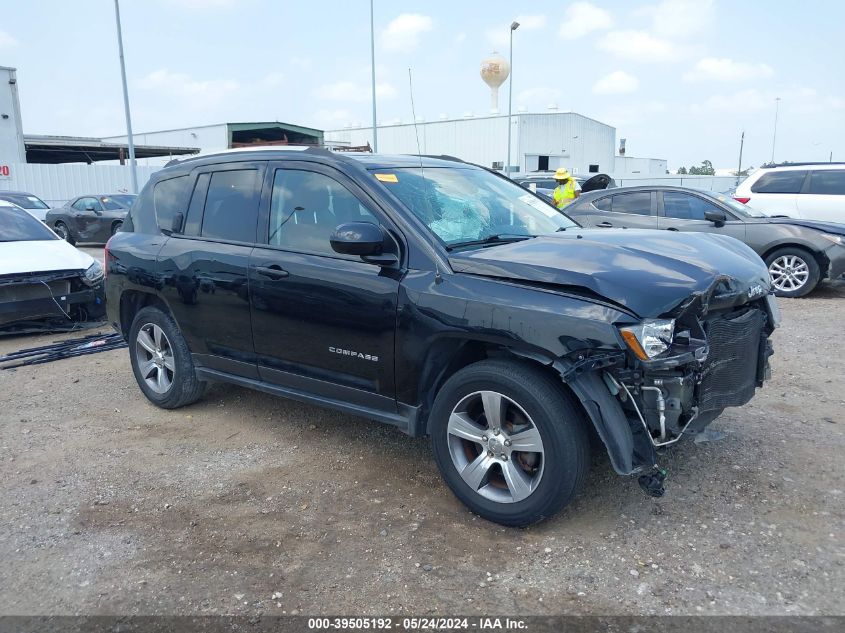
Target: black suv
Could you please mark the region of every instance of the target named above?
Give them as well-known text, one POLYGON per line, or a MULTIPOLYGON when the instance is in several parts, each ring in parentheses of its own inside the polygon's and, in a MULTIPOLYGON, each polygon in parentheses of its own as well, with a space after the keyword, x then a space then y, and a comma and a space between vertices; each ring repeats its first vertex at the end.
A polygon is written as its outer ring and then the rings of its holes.
POLYGON ((584 229, 532 193, 492 171, 454 160, 430 157, 339 154, 320 149, 250 149, 182 160, 155 174, 134 205, 122 229, 106 245, 107 301, 110 322, 127 338, 134 375, 147 398, 162 408, 178 408, 200 399, 207 381, 225 381, 383 421, 413 436, 430 435, 437 464, 451 490, 478 515, 506 525, 525 525, 551 515, 571 499, 588 470, 590 436, 595 430, 618 474, 640 474, 643 485, 660 494, 659 449, 703 428, 727 407, 744 405, 768 376, 769 336, 779 319, 766 266, 746 245, 725 236, 654 231, 584 229))

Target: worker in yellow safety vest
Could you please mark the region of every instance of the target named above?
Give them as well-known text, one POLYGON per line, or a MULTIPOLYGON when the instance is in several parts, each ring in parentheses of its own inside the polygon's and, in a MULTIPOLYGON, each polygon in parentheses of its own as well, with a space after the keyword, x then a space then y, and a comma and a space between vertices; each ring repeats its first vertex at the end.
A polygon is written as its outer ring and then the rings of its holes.
POLYGON ((558 168, 555 173, 554 178, 558 185, 554 190, 553 195, 553 200, 554 204, 558 209, 562 209, 572 202, 576 198, 580 195, 580 188, 576 181, 571 175, 566 168, 558 168))

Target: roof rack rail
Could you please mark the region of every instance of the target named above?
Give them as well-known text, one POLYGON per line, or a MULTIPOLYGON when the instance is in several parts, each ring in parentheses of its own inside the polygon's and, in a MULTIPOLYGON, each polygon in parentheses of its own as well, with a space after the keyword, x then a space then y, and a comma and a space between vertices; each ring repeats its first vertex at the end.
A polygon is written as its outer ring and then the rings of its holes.
POLYGON ((789 162, 770 164, 761 165, 760 168, 766 169, 766 168, 789 167, 814 166, 835 165, 845 165, 845 161, 822 161, 818 162, 789 162))
POLYGON ((323 155, 333 155, 329 150, 323 147, 308 145, 253 145, 227 149, 211 151, 207 153, 201 153, 182 159, 174 159, 166 163, 165 167, 178 164, 183 164, 192 161, 210 157, 249 152, 259 152, 263 151, 270 152, 295 152, 315 153, 323 155))

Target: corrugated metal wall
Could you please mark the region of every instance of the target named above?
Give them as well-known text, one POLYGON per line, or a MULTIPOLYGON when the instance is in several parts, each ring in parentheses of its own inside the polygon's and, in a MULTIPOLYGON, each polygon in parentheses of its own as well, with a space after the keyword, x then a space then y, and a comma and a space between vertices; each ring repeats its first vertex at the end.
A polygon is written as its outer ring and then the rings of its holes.
MULTIPOLYGON (((10 164, 10 177, 0 179, 0 190, 13 190, 29 192, 39 197, 51 206, 60 206, 69 199, 85 194, 131 192, 131 176, 128 166, 114 166, 79 164, 18 164, 10 164)), ((138 183, 141 188, 159 168, 138 166, 138 183)))
MULTIPOLYGON (((613 171, 615 128, 575 113, 561 112, 549 112, 537 114, 518 113, 513 115, 512 150, 512 165, 518 165, 521 172, 537 170, 539 155, 549 156, 549 169, 563 166, 580 173, 587 173, 590 165, 598 165, 600 171, 608 172, 613 171)), ((496 162, 504 162, 507 151, 507 116, 481 117, 417 123, 420 150, 425 154, 446 154, 490 167, 496 162)), ((379 153, 417 153, 417 141, 413 124, 379 126, 379 153)), ((326 141, 345 142, 355 146, 373 142, 371 128, 326 131, 326 141)))
MULTIPOLYGON (((417 132, 420 150, 422 154, 449 155, 490 167, 497 161, 504 162, 507 151, 507 119, 503 117, 482 117, 454 120, 421 122, 415 127, 412 123, 378 127, 378 153, 391 154, 417 154, 417 132)), ((345 142, 353 146, 372 144, 372 128, 360 128, 346 130, 326 131, 325 136, 326 141, 345 142)), ((517 127, 514 119, 514 134, 512 140, 514 162, 516 159, 517 127)))

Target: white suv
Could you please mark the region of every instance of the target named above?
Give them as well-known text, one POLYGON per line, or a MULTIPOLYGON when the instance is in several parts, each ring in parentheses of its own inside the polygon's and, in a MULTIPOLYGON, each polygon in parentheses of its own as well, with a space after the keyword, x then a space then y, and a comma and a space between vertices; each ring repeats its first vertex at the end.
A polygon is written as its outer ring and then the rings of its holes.
POLYGON ((737 200, 768 215, 781 215, 797 218, 845 223, 845 163, 791 163, 791 164, 760 168, 747 178, 737 187, 734 196, 737 200))

